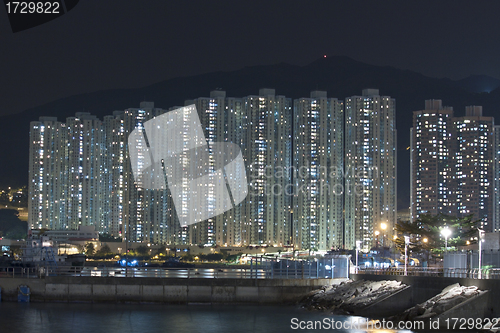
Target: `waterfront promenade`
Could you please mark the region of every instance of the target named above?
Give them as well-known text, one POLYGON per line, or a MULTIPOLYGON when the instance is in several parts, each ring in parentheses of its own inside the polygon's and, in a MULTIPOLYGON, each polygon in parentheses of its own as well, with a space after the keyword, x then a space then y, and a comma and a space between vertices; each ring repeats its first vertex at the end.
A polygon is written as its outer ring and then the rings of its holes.
POLYGON ((108 277, 76 277, 50 276, 41 278, 0 278, 0 285, 3 301, 17 301, 18 287, 24 285, 30 287, 30 301, 37 302, 117 302, 148 303, 267 303, 271 304, 296 302, 303 295, 324 285, 330 285, 347 279, 250 279, 220 278, 216 279, 198 278, 140 278, 126 277, 122 278, 108 277))

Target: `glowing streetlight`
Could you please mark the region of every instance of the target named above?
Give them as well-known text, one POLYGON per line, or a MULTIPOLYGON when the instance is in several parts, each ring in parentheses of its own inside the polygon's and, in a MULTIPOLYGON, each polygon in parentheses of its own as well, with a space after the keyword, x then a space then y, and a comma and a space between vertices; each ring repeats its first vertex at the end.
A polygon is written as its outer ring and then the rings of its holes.
POLYGON ((479 245, 479 260, 478 264, 479 268, 478 277, 480 279, 482 278, 482 274, 481 270, 482 266, 482 243, 483 239, 482 238, 483 234, 485 231, 481 229, 478 228, 479 236, 479 241, 478 239, 479 245))
POLYGON ((405 260, 404 275, 407 276, 407 266, 408 260, 407 249, 410 242, 410 237, 408 236, 404 236, 405 242, 405 260))
POLYGON ((357 242, 356 240, 356 266, 355 271, 357 275, 358 272, 358 260, 359 250, 361 246, 362 242, 363 241, 358 240, 357 242))
POLYGON ((447 252, 447 239, 451 234, 452 233, 450 229, 447 227, 446 227, 441 230, 441 235, 445 237, 445 248, 447 252))
POLYGON ((383 232, 383 238, 382 245, 384 248, 385 244, 385 230, 386 230, 388 226, 387 223, 383 222, 382 221, 381 225, 380 225, 383 232))

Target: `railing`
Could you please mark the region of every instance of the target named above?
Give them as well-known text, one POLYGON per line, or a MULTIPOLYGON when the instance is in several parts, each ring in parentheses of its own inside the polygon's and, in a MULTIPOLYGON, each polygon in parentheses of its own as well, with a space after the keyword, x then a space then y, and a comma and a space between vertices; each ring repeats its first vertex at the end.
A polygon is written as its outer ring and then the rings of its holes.
POLYGON ((0 277, 27 277, 32 278, 50 276, 88 276, 111 277, 130 277, 179 278, 183 279, 198 278, 271 279, 310 279, 348 277, 348 258, 335 258, 312 260, 269 259, 259 257, 258 260, 253 259, 249 268, 234 269, 230 268, 178 268, 134 267, 92 267, 72 266, 46 267, 42 266, 34 268, 11 267, 0 273, 0 277))
MULTIPOLYGON (((445 268, 434 268, 412 267, 407 268, 407 275, 412 276, 427 276, 450 277, 463 278, 480 279, 500 279, 500 268, 481 269, 481 273, 479 269, 445 268)), ((358 274, 390 275, 404 275, 404 268, 389 268, 385 269, 365 268, 359 267, 358 274)))
MULTIPOLYGON (((0 269, 0 278, 38 278, 48 276, 74 276, 127 277, 139 278, 143 277, 192 279, 196 278, 273 279, 306 279, 329 278, 337 277, 333 269, 327 269, 322 265, 316 262, 284 260, 282 265, 274 264, 255 265, 251 268, 232 269, 228 268, 158 268, 136 267, 123 268, 117 267, 92 267, 62 266, 55 268, 35 267, 9 267, 0 269)), ((407 274, 411 276, 424 276, 447 277, 479 279, 500 279, 500 268, 480 269, 468 269, 408 267, 407 274)), ((404 275, 404 268, 392 268, 382 269, 358 267, 358 274, 391 275, 404 275)))
MULTIPOLYGON (((358 267, 358 274, 364 274, 387 275, 404 275, 404 268, 398 267, 399 268, 393 267, 383 269, 358 267)), ((418 276, 443 276, 443 268, 413 267, 407 267, 407 275, 418 276)))
POLYGON ((181 268, 147 268, 143 267, 137 268, 128 268, 106 267, 99 268, 95 267, 87 267, 64 266, 47 270, 43 267, 37 268, 26 268, 10 267, 0 272, 0 278, 38 278, 48 276, 63 276, 86 277, 94 276, 101 277, 130 277, 139 278, 143 277, 158 278, 184 278, 188 279, 197 278, 215 278, 254 279, 277 278, 294 278, 296 275, 299 279, 302 275, 290 270, 289 275, 284 272, 275 272, 274 277, 271 271, 260 268, 244 269, 215 269, 181 268))
POLYGON ((144 277, 155 278, 215 278, 262 279, 268 277, 265 270, 261 269, 215 269, 181 268, 161 268, 131 267, 127 268, 105 267, 100 268, 94 267, 59 267, 59 268, 47 271, 49 275, 66 276, 88 276, 111 277, 129 277, 140 278, 144 277))
POLYGON ((39 269, 35 267, 7 267, 5 268, 1 268, 0 271, 0 278, 3 277, 10 277, 33 278, 37 278, 39 273, 39 269))
POLYGON ((477 279, 481 278, 482 279, 500 279, 500 268, 481 269, 481 270, 477 268, 473 269, 458 268, 458 269, 449 268, 444 270, 444 276, 449 277, 468 278, 477 279))

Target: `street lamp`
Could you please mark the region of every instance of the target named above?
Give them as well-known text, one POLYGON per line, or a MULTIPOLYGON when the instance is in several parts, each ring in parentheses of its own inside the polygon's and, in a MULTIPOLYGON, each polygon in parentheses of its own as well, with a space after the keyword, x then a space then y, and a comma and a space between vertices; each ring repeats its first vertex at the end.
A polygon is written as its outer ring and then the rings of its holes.
POLYGON ((441 230, 441 235, 445 237, 445 250, 447 253, 447 239, 451 234, 452 233, 450 229, 447 227, 446 227, 441 230))
POLYGON ((362 241, 358 240, 357 242, 356 240, 356 266, 355 271, 357 275, 358 273, 358 262, 359 248, 361 247, 362 241))
POLYGON ((408 260, 407 249, 410 242, 410 236, 404 236, 405 240, 405 260, 404 275, 407 276, 407 266, 408 260))
POLYGON ((385 244, 385 231, 387 228, 387 223, 383 222, 382 224, 381 222, 381 228, 383 231, 383 238, 382 245, 384 248, 385 244))
POLYGON ((380 233, 377 229, 375 232, 376 240, 376 246, 377 250, 379 246, 379 239, 378 237, 380 233))
POLYGON ((482 264, 482 243, 483 239, 482 238, 483 234, 485 231, 481 229, 478 228, 479 236, 479 241, 478 239, 479 245, 479 260, 478 264, 479 268, 478 277, 480 280, 482 277, 482 270, 481 272, 482 264))

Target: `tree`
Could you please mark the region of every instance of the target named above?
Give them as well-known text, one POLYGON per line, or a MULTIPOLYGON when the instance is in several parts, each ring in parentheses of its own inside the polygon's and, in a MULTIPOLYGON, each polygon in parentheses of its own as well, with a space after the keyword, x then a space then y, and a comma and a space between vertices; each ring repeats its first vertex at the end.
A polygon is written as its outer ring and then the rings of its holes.
POLYGON ((240 257, 241 257, 241 253, 237 253, 239 254, 232 254, 227 256, 226 259, 229 262, 235 262, 239 261, 240 257))
POLYGON ((110 234, 108 233, 104 233, 99 235, 99 241, 102 242, 120 242, 122 241, 121 237, 114 237, 110 234))
POLYGON ((136 253, 140 255, 145 256, 149 254, 149 248, 146 246, 139 246, 138 248, 137 246, 136 253))
POLYGON ((223 254, 219 253, 211 253, 209 254, 208 254, 200 256, 200 258, 203 258, 204 260, 211 261, 220 262, 223 258, 223 254))
MULTIPOLYGON (((436 254, 440 254, 445 243, 445 239, 441 235, 442 228, 447 227, 452 230, 452 237, 448 239, 448 246, 462 246, 466 244, 466 241, 475 242, 472 238, 477 234, 477 228, 480 224, 481 220, 473 220, 473 215, 469 215, 461 218, 449 216, 444 214, 440 214, 433 216, 430 214, 422 214, 417 220, 413 222, 398 221, 395 227, 397 234, 401 236, 404 235, 410 236, 410 243, 408 247, 410 251, 417 252, 427 251, 436 254)), ((402 253, 404 253, 405 245, 404 237, 398 237, 395 241, 396 248, 402 253)))
POLYGON ((10 249, 11 252, 14 257, 18 257, 22 255, 23 251, 21 247, 17 245, 12 245, 11 244, 10 249))
POLYGON ((110 247, 106 244, 103 246, 102 246, 96 254, 99 255, 106 255, 112 253, 110 247))
POLYGON ((89 242, 85 245, 85 254, 88 256, 93 256, 95 252, 95 248, 93 243, 89 242))

